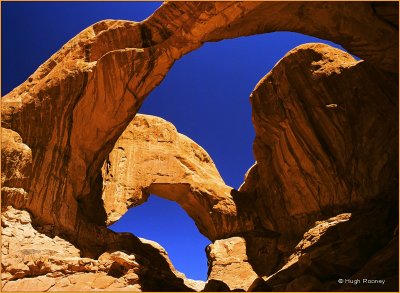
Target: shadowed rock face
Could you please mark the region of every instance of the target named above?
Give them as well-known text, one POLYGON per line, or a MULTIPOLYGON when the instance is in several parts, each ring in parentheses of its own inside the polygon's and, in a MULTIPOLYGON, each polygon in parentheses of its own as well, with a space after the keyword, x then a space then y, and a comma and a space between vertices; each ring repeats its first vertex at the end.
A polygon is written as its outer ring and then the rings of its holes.
POLYGON ((398 238, 396 215, 396 207, 391 206, 389 202, 383 200, 374 202, 350 213, 344 213, 325 220, 316 222, 313 227, 304 234, 301 241, 296 245, 283 267, 269 276, 265 276, 255 281, 250 288, 250 291, 387 291, 398 291, 398 238), (352 284, 347 280, 360 280, 358 284, 352 284))
POLYGON ((378 197, 396 198, 398 171, 395 162, 397 155, 398 130, 394 126, 398 120, 397 107, 397 95, 398 87, 394 76, 385 73, 362 61, 357 62, 349 54, 322 44, 307 44, 298 47, 290 52, 259 82, 251 96, 253 112, 253 121, 256 133, 254 152, 257 163, 256 169, 257 179, 251 184, 244 184, 241 190, 246 191, 246 185, 250 186, 260 195, 258 204, 263 226, 267 229, 281 232, 287 237, 302 236, 305 227, 312 223, 323 215, 331 215, 342 210, 352 208, 378 197))
POLYGON ((269 2, 169 2, 142 23, 106 20, 87 28, 66 44, 22 84, 2 98, 2 210, 7 211, 2 220, 3 228, 15 226, 22 229, 3 229, 11 246, 16 246, 15 241, 25 239, 21 247, 45 243, 43 250, 22 261, 18 251, 2 249, 6 281, 2 289, 22 290, 36 286, 39 291, 91 283, 86 289, 170 290, 175 291, 200 290, 203 284, 189 281, 175 271, 162 249, 131 235, 113 233, 105 226, 117 219, 129 208, 145 201, 150 192, 176 201, 193 217, 201 232, 215 242, 211 258, 210 283, 206 290, 295 290, 354 289, 333 284, 338 270, 349 277, 377 276, 388 279, 386 290, 398 290, 396 281, 398 257, 391 251, 396 245, 397 208, 398 187, 398 25, 392 11, 398 12, 397 3, 269 2), (206 152, 189 139, 179 134, 171 124, 155 117, 139 116, 132 121, 146 96, 159 84, 175 61, 207 42, 274 31, 294 31, 334 41, 365 61, 357 62, 348 54, 321 44, 303 45, 289 52, 257 86, 251 96, 256 134, 254 152, 257 162, 249 171, 239 192, 226 186, 206 152), (230 252, 217 249, 221 243, 228 243, 233 239, 240 239, 241 255, 236 270, 246 276, 246 284, 239 286, 231 275, 224 274, 232 263, 223 261, 233 257, 230 252), (43 265, 45 246, 54 244, 72 248, 43 265), (366 239, 372 239, 358 255, 345 248, 364 244, 366 239), (382 262, 377 256, 391 261, 388 269, 382 269, 382 262), (141 156, 136 156, 131 144, 142 150, 141 156), (27 209, 34 219, 33 224, 28 213, 16 209, 27 209), (55 234, 66 240, 51 239, 55 234), (381 212, 370 212, 371 205, 381 212), (156 133, 155 139, 148 139, 148 135, 156 133), (377 231, 375 237, 367 231, 377 231), (251 285, 256 274, 260 277, 251 285), (76 260, 68 259, 69 252, 76 260))
MULTIPOLYGON (((397 223, 397 209, 392 207, 398 204, 398 112, 398 90, 397 77, 379 70, 364 61, 355 61, 349 54, 322 44, 306 44, 292 50, 259 82, 251 96, 256 136, 253 147, 257 164, 248 171, 245 181, 239 191, 255 193, 257 199, 255 205, 259 221, 264 229, 277 233, 251 246, 247 254, 259 256, 257 260, 250 261, 258 274, 267 276, 274 273, 276 277, 267 278, 266 287, 254 286, 254 290, 294 291, 303 290, 322 290, 341 289, 337 282, 337 278, 349 278, 376 253, 381 250, 397 259, 394 250, 391 254, 386 247, 393 238, 397 223), (300 272, 292 273, 293 249, 300 240, 299 248, 309 236, 303 232, 315 226, 315 222, 354 211, 351 221, 329 236, 322 236, 325 232, 316 227, 309 231, 320 238, 317 242, 325 248, 309 253, 318 259, 306 265, 297 261, 300 272), (350 247, 360 250, 357 255, 350 247), (372 206, 376 207, 374 212, 370 212, 372 206), (272 255, 279 256, 278 262, 272 255)), ((393 266, 384 273, 380 272, 381 278, 387 278, 386 290, 397 290, 397 270, 393 266)), ((363 290, 370 290, 366 284, 363 290)))

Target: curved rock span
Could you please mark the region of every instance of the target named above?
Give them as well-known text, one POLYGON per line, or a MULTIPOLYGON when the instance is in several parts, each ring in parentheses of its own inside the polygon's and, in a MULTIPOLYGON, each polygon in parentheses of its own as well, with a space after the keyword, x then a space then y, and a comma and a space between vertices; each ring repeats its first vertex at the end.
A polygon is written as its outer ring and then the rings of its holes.
POLYGON ((160 118, 153 116, 138 114, 119 138, 104 164, 102 169, 103 185, 102 199, 107 216, 107 223, 112 223, 116 221, 131 207, 141 204, 147 200, 149 194, 154 194, 179 203, 197 225, 200 232, 212 240, 217 239, 240 232, 254 229, 251 214, 238 211, 233 195, 233 188, 226 186, 208 153, 186 136, 177 132, 176 128, 170 123, 160 118))
POLYGON ((32 166, 36 171, 24 187, 32 196, 26 207, 47 223, 54 223, 75 234, 77 229, 86 229, 80 222, 81 215, 78 210, 78 202, 96 191, 96 181, 99 169, 118 138, 137 112, 144 99, 161 81, 175 61, 185 54, 200 47, 204 42, 281 30, 298 32, 328 39, 342 45, 349 51, 379 67, 391 71, 397 71, 398 30, 390 24, 367 3, 331 3, 317 2, 312 4, 281 2, 198 2, 176 3, 172 2, 164 5, 148 19, 141 23, 107 20, 96 24, 83 31, 66 44, 22 84, 2 99, 2 125, 19 133, 24 141, 33 151, 32 166), (69 205, 61 205, 61 201, 68 201, 69 205), (30 127, 41 124, 43 128, 30 127))
POLYGON ((347 284, 339 284, 337 279, 378 278, 387 280, 381 288, 364 284, 363 290, 398 291, 398 234, 398 15, 398 3, 269 2, 168 2, 142 23, 108 20, 97 23, 83 31, 66 44, 22 84, 2 99, 2 290, 73 290, 81 286, 85 290, 200 291, 253 290, 357 290, 347 284), (177 132, 173 125, 160 118, 136 114, 145 98, 162 80, 175 61, 207 42, 279 30, 294 31, 335 41, 363 60, 358 62, 349 54, 322 44, 306 44, 291 51, 259 83, 251 95, 256 136, 254 147, 256 162, 246 175, 245 181, 238 191, 226 186, 208 154, 192 140, 177 132), (177 201, 195 221, 200 231, 214 242, 208 249, 209 263, 209 280, 206 285, 188 280, 174 269, 165 251, 156 244, 125 233, 115 233, 105 228, 130 208, 145 202, 150 193, 177 201))

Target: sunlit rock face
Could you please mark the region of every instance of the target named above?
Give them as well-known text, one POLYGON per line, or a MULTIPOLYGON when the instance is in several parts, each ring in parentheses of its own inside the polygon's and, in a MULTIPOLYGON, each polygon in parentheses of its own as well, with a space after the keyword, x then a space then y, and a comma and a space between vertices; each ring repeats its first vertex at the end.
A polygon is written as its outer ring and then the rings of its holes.
MULTIPOLYGON (((336 279, 372 277, 386 279, 385 287, 373 287, 387 291, 397 291, 397 256, 398 168, 398 4, 301 2, 168 2, 142 23, 106 20, 85 29, 61 48, 21 85, 2 98, 2 240, 2 266, 3 290, 71 290, 75 288, 111 290, 176 291, 201 290, 202 284, 187 280, 173 268, 164 252, 157 246, 129 234, 115 233, 105 228, 129 208, 145 201, 150 192, 178 202, 194 219, 200 231, 215 242, 211 248, 239 237, 246 250, 240 258, 238 270, 251 266, 245 286, 238 288, 231 275, 224 273, 224 258, 232 258, 230 250, 211 260, 210 276, 219 290, 297 290, 302 287, 317 290, 356 290, 348 284, 342 288, 336 279), (251 96, 256 137, 254 144, 255 163, 238 192, 226 186, 206 152, 191 140, 179 134, 171 124, 155 117, 139 116, 133 120, 144 99, 160 83, 176 60, 207 42, 274 31, 294 31, 334 41, 364 60, 357 62, 348 54, 321 44, 303 45, 291 51, 259 82, 251 96), (45 248, 52 245, 61 246, 62 253, 51 254, 45 248), (140 156, 126 143, 127 139, 143 151, 140 156), (357 255, 350 247, 363 248, 357 255), (382 259, 390 263, 384 269, 382 259), (252 284, 247 280, 257 277, 252 284)), ((367 283, 362 289, 372 290, 367 283)))
POLYGON ((8 205, 12 205, 16 207, 23 207, 29 199, 29 195, 24 189, 29 182, 28 178, 30 177, 32 165, 32 153, 30 148, 22 142, 20 135, 14 131, 5 128, 1 128, 1 164, 2 168, 1 177, 1 195, 2 205, 6 206, 8 205))
POLYGON ((102 167, 103 187, 102 198, 107 215, 107 222, 111 223, 117 220, 131 207, 141 204, 147 200, 149 194, 154 194, 179 203, 186 212, 195 220, 200 232, 210 239, 217 239, 227 235, 244 231, 250 231, 254 228, 251 215, 238 211, 232 193, 233 189, 225 184, 208 153, 189 138, 179 133, 173 125, 163 119, 154 116, 138 114, 120 137, 102 167))
POLYGON ((96 258, 82 257, 79 249, 65 239, 56 226, 52 225, 38 226, 32 219, 31 215, 26 211, 15 209, 10 206, 2 210, 2 291, 66 291, 70 292, 81 291, 153 291, 157 288, 166 290, 187 291, 201 290, 204 286, 203 282, 190 280, 181 273, 177 272, 171 263, 165 250, 156 243, 143 239, 135 238, 135 241, 125 241, 129 245, 133 245, 131 252, 110 250, 103 253, 96 258), (142 251, 139 253, 131 253, 138 248, 142 251))
POLYGON ((225 239, 219 240, 208 246, 207 253, 210 264, 210 268, 207 286, 204 288, 208 291, 219 291, 220 289, 229 288, 229 290, 243 291, 247 291, 248 289, 253 283, 257 277, 257 275, 248 261, 247 250, 248 248, 245 239, 241 237, 233 237, 225 239))

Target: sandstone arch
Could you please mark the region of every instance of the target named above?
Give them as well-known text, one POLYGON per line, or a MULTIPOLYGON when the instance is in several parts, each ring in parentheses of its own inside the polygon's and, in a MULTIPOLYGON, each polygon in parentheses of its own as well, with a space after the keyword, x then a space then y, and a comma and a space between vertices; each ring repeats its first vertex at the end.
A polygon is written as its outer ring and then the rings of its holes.
POLYGON ((171 2, 164 5, 149 18, 141 23, 108 20, 96 24, 81 32, 48 60, 24 83, 2 98, 3 127, 15 130, 32 150, 34 172, 24 187, 31 197, 26 207, 42 221, 55 224, 76 235, 86 225, 82 224, 77 202, 98 190, 98 172, 105 158, 119 136, 135 115, 143 100, 153 88, 159 84, 174 62, 183 55, 201 46, 203 42, 280 30, 290 30, 325 38, 341 44, 351 52, 379 67, 391 71, 397 71, 397 30, 376 14, 369 3, 328 3, 222 2, 197 2, 177 3, 171 2), (31 125, 43 125, 39 128, 32 128, 31 125))
MULTIPOLYGON (((253 269, 257 274, 267 276, 284 263, 281 254, 288 257, 305 233, 297 253, 304 254, 301 244, 308 248, 307 238, 331 226, 357 227, 361 234, 351 238, 346 245, 357 245, 362 237, 370 233, 359 221, 368 217, 363 211, 371 209, 371 203, 376 206, 372 213, 379 222, 393 213, 388 202, 395 202, 398 171, 395 161, 398 130, 394 126, 398 117, 392 105, 398 105, 396 94, 398 89, 394 76, 375 68, 364 61, 356 61, 350 54, 323 44, 304 44, 290 51, 257 85, 251 96, 253 111, 253 121, 256 131, 254 151, 257 162, 249 171, 237 197, 233 191, 229 193, 217 188, 221 181, 218 172, 209 169, 210 164, 202 165, 208 172, 194 166, 198 159, 180 146, 179 139, 165 134, 158 134, 157 124, 161 124, 163 130, 168 128, 165 121, 138 115, 127 129, 128 135, 122 134, 121 140, 133 139, 132 148, 123 155, 119 155, 119 149, 128 143, 117 143, 111 154, 115 168, 110 174, 119 173, 118 161, 144 142, 143 135, 150 137, 140 126, 145 120, 153 139, 142 147, 142 158, 126 157, 126 163, 137 164, 136 169, 146 168, 149 179, 153 179, 152 183, 146 183, 138 177, 125 187, 130 188, 136 184, 149 187, 150 191, 181 203, 189 213, 194 207, 192 198, 202 204, 201 198, 216 200, 220 195, 222 209, 215 220, 208 221, 207 214, 199 220, 192 214, 202 232, 212 240, 241 235, 240 245, 245 252, 236 257, 225 257, 227 252, 217 246, 211 246, 213 251, 210 255, 213 264, 208 286, 217 290, 219 282, 227 284, 230 289, 244 289, 234 282, 236 274, 242 273, 250 278, 239 282, 250 284, 254 281, 253 269), (186 154, 186 168, 182 171, 173 166, 174 151, 164 143, 175 141, 180 154, 186 154), (157 160, 156 169, 144 163, 149 157, 161 154, 162 160, 157 160), (187 179, 184 174, 189 166, 200 177, 187 179), (193 196, 190 189, 197 184, 200 197, 193 196), (251 206, 251 212, 240 213, 246 205, 251 206), (356 218, 343 225, 350 217, 354 210, 356 218), (206 228, 213 227, 217 233, 217 238, 206 228), (321 223, 316 221, 345 213, 321 223), (231 224, 228 229, 223 224, 225 219, 231 224), (169 174, 176 174, 172 178, 164 179, 169 174), (338 106, 332 107, 333 101, 338 106)), ((371 225, 371 243, 376 243, 380 237, 386 241, 395 224, 392 218, 384 229, 371 225)), ((305 276, 289 286, 299 286, 311 279, 319 289, 324 287, 313 274, 305 276)), ((339 261, 354 262, 353 258, 341 250, 329 248, 342 256, 339 261)), ((267 283, 280 288, 282 280, 265 277, 267 283)), ((290 256, 297 262, 285 264, 283 271, 292 266, 296 267, 299 256, 290 256)), ((121 168, 122 173, 129 177, 138 171, 121 168)), ((222 247, 229 245, 233 238, 218 240, 222 247)), ((331 260, 332 271, 340 271, 340 266, 331 260)), ((360 253, 355 256, 364 261, 369 257, 360 253)), ((326 236, 333 240, 336 234, 330 231, 326 236)), ((318 266, 319 255, 310 267, 318 266)), ((121 178, 121 183, 130 183, 127 179, 121 178)), ((206 212, 211 210, 210 205, 205 204, 206 212)), ((115 189, 110 189, 110 195, 115 194, 115 189)))
POLYGON ((234 199, 231 194, 233 189, 225 184, 212 160, 206 151, 189 138, 177 132, 176 128, 170 123, 161 118, 148 115, 138 114, 123 133, 116 143, 112 151, 107 158, 102 168, 102 175, 104 183, 102 197, 107 215, 107 223, 110 224, 116 221, 130 208, 145 202, 151 193, 176 202, 182 207, 195 222, 200 232, 212 240, 231 235, 235 232, 253 230, 252 216, 238 211, 234 199))
MULTIPOLYGON (((49 59, 26 81, 2 99, 2 124, 8 147, 20 153, 21 162, 6 161, 5 168, 15 168, 21 176, 2 179, 2 193, 7 197, 2 203, 31 211, 39 227, 47 228, 48 224, 82 249, 81 254, 96 258, 107 250, 125 250, 142 257, 138 262, 144 267, 149 259, 159 259, 157 266, 161 270, 143 273, 143 279, 159 280, 159 272, 167 271, 173 280, 169 288, 183 288, 160 252, 130 235, 115 234, 105 228, 107 213, 91 215, 83 208, 91 206, 98 209, 102 182, 100 174, 102 164, 117 140, 135 115, 146 96, 162 79, 176 60, 207 42, 247 35, 283 30, 295 31, 331 40, 342 45, 350 52, 366 60, 356 64, 348 60, 338 64, 318 47, 307 51, 305 60, 315 62, 310 64, 300 63, 298 70, 305 71, 302 82, 319 84, 328 93, 318 101, 326 103, 313 112, 304 107, 316 99, 308 91, 299 101, 285 86, 292 76, 286 74, 285 63, 299 55, 293 54, 260 83, 253 95, 258 135, 255 146, 258 161, 265 160, 251 169, 241 191, 258 195, 256 215, 263 230, 248 231, 243 237, 254 249, 244 248, 257 275, 266 276, 282 268, 274 277, 261 282, 270 289, 294 288, 307 278, 315 281, 319 271, 314 270, 321 259, 329 259, 326 250, 339 254, 354 274, 376 263, 371 254, 361 255, 362 262, 356 262, 347 246, 357 230, 356 243, 365 238, 372 241, 362 244, 390 261, 396 261, 396 256, 385 248, 392 248, 397 235, 391 206, 398 206, 396 197, 398 170, 395 134, 385 138, 376 135, 381 127, 393 134, 392 122, 398 120, 397 108, 398 22, 375 2, 361 3, 207 2, 171 2, 164 5, 148 19, 140 23, 108 20, 96 24, 80 33, 49 59), (335 91, 325 83, 335 81, 336 71, 341 72, 336 78, 350 77, 365 89, 362 99, 355 94, 354 84, 344 83, 340 87, 352 102, 351 121, 337 113, 325 113, 326 105, 337 102, 328 100, 335 91), (334 234, 343 233, 339 245, 324 247, 302 245, 322 226, 334 234), (358 214, 368 219, 382 238, 371 237, 370 230, 362 221, 344 221, 331 215, 360 204, 358 214), (305 136, 312 140, 318 134, 313 155, 306 154, 304 158, 318 159, 316 163, 300 162, 295 158, 297 154, 308 150, 307 142, 299 147, 305 136), (311 192, 298 192, 312 208, 304 209, 306 205, 292 206, 297 197, 290 198, 288 191, 299 187, 309 188, 311 192), (331 195, 317 187, 320 179, 332 183, 340 193, 331 195), (314 123, 304 133, 292 122, 305 117, 314 123), (359 133, 349 132, 345 126, 350 123, 357 123, 362 126, 359 133), (359 113, 365 113, 377 118, 368 125, 359 113), (290 185, 282 174, 296 177, 298 186, 290 185), (318 258, 309 257, 299 266, 300 256, 308 257, 310 251, 317 252, 318 258), (271 113, 264 103, 269 103, 283 110, 271 113), (260 98, 271 85, 273 94, 266 99, 260 98), (309 229, 300 245, 293 250, 302 233, 309 229), (331 132, 341 143, 332 148, 331 132), (331 167, 328 171, 321 169, 318 160, 331 167), (282 81, 283 87, 277 87, 271 77, 282 81), (369 162, 369 151, 380 159, 369 162), (279 155, 284 148, 288 156, 285 161, 279 155), (294 252, 287 266, 281 255, 288 257, 294 252), (288 279, 284 272, 288 267, 293 274, 288 279), (305 274, 301 269, 310 269, 315 275, 305 274), (317 126, 317 119, 322 119, 324 128, 317 126), (354 142, 358 144, 350 151, 346 148, 354 142), (312 224, 315 219, 327 219, 318 224, 312 224), (286 99, 282 100, 279 93, 286 91, 286 99), (274 167, 266 169, 266 162, 272 162, 274 167), (339 223, 343 229, 329 228, 339 223), (371 145, 364 149, 365 138, 371 145), (275 192, 282 196, 267 197, 275 192), (348 160, 355 153, 356 161, 348 160), (350 192, 350 199, 342 196, 350 192), (324 142, 324 148, 315 147, 324 142), (369 213, 371 206, 377 209, 369 213), (349 183, 348 176, 355 180, 349 183), (289 115, 294 108, 295 115, 289 115)), ((199 213, 205 220, 198 226, 212 239, 226 236, 249 228, 240 226, 240 213, 234 214, 240 206, 222 184, 223 201, 235 202, 232 215, 221 210, 221 219, 208 217, 206 213, 199 213), (224 230, 223 221, 235 215, 232 230, 224 230)), ((29 226, 31 220, 26 212, 14 212, 10 208, 6 215, 23 226, 29 226)), ((165 182, 144 184, 148 190, 172 198, 165 188, 165 182)), ((334 259, 325 266, 332 271, 342 267, 334 259)), ((8 272, 26 272, 26 267, 7 267, 8 272)), ((394 273, 389 269, 380 274, 391 277, 394 273)), ((134 265, 130 260, 113 255, 121 261, 134 265)), ((75 267, 75 260, 68 260, 68 266, 75 267)), ((333 280, 336 275, 329 275, 327 283, 333 280)), ((74 250, 71 255, 78 257, 80 253, 74 250)), ((39 234, 28 227, 29 234, 39 234)), ((204 193, 205 206, 210 206, 204 193)), ((322 289, 324 284, 314 283, 322 289)))

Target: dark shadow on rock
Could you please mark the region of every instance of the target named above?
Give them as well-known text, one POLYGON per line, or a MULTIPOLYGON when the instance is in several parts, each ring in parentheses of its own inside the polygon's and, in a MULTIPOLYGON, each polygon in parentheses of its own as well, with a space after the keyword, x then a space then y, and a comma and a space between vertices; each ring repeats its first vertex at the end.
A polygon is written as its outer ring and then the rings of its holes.
POLYGON ((304 288, 310 287, 314 291, 380 291, 389 292, 398 291, 398 241, 397 228, 398 210, 392 201, 382 199, 372 201, 355 209, 349 220, 337 224, 328 228, 315 243, 301 250, 301 257, 290 266, 274 274, 266 281, 261 279, 254 282, 250 291, 300 291, 304 288), (385 284, 374 284, 362 283, 363 279, 378 280, 385 280, 385 284), (345 280, 361 280, 356 285, 345 280), (344 280, 340 284, 339 280, 344 280))
POLYGON ((256 279, 255 279, 253 283, 249 288, 248 291, 251 292, 269 292, 273 290, 267 285, 267 283, 260 277, 256 279))
POLYGON ((227 284, 220 280, 216 280, 210 279, 212 280, 209 280, 202 291, 203 292, 231 292, 231 291, 227 284))
POLYGON ((158 249, 147 243, 143 243, 139 238, 130 233, 116 233, 107 229, 111 233, 117 236, 115 242, 110 244, 108 251, 122 251, 128 254, 134 254, 138 263, 143 267, 147 268, 144 275, 140 276, 141 285, 143 291, 148 291, 153 292, 157 291, 172 292, 191 292, 195 291, 185 285, 183 279, 179 278, 171 271, 169 263, 167 262, 158 249))
POLYGON ((106 226, 107 214, 104 207, 104 203, 102 197, 101 197, 103 185, 103 178, 100 170, 91 183, 90 194, 80 197, 78 200, 79 213, 83 219, 88 222, 95 224, 99 226, 106 226))
POLYGON ((257 193, 254 191, 240 191, 233 189, 231 191, 231 195, 235 203, 238 212, 239 218, 249 219, 253 222, 254 228, 252 231, 245 231, 241 233, 238 233, 234 236, 239 236, 244 238, 246 242, 246 253, 248 257, 248 261, 256 273, 261 276, 264 275, 269 275, 273 273, 278 265, 281 261, 282 256, 277 247, 277 241, 280 234, 274 231, 268 230, 263 227, 258 217, 258 213, 254 211, 257 209, 257 193))

